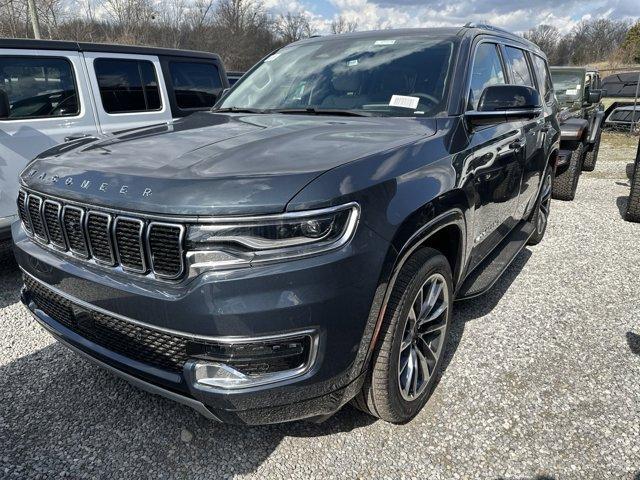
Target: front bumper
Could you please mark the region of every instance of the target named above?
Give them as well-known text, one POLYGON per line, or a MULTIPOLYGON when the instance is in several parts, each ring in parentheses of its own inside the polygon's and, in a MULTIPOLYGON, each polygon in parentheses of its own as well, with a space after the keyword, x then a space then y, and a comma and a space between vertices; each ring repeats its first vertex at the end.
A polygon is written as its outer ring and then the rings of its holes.
POLYGON ((24 272, 48 288, 52 288, 80 307, 140 323, 150 328, 209 338, 229 337, 236 338, 278 335, 304 330, 317 332, 318 343, 315 362, 305 374, 281 382, 249 388, 221 390, 204 387, 196 382, 189 363, 179 373, 152 366, 97 344, 38 309, 26 291, 23 300, 42 325, 58 339, 142 387, 188 405, 211 418, 230 423, 263 424, 331 415, 355 395, 361 386, 363 367, 373 329, 369 321, 372 302, 389 244, 362 225, 350 243, 340 250, 316 257, 232 272, 210 272, 184 284, 157 284, 118 274, 110 274, 89 265, 73 261, 41 247, 28 239, 18 224, 14 229, 15 252, 19 264, 24 272))

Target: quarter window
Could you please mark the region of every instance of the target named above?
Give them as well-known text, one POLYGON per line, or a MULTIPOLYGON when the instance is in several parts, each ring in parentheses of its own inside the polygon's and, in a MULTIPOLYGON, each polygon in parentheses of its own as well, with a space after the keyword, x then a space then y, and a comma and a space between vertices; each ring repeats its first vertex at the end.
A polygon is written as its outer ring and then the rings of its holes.
POLYGON ((469 109, 476 109, 481 95, 485 88, 492 85, 505 84, 505 77, 501 61, 495 44, 487 43, 481 43, 476 50, 473 66, 469 98, 469 109))
POLYGON ((0 89, 4 91, 9 104, 9 115, 1 120, 73 116, 79 114, 79 105, 75 78, 70 61, 60 58, 0 57, 0 89))
POLYGON ((534 86, 533 80, 526 58, 524 51, 520 49, 506 46, 505 48, 506 56, 506 60, 510 67, 513 78, 513 83, 520 85, 530 86, 534 86))
POLYGON ((94 64, 102 102, 104 110, 108 113, 127 113, 160 110, 162 106, 159 91, 158 81, 153 63, 146 61, 102 58, 96 60, 94 64))
POLYGON ((222 85, 218 69, 214 64, 208 63, 182 62, 170 62, 169 67, 177 106, 182 109, 206 108, 214 105, 218 96, 222 89, 222 85))
POLYGON ((548 70, 546 61, 542 58, 534 54, 532 56, 540 87, 540 94, 542 95, 546 102, 550 102, 553 92, 553 87, 550 75, 548 70))

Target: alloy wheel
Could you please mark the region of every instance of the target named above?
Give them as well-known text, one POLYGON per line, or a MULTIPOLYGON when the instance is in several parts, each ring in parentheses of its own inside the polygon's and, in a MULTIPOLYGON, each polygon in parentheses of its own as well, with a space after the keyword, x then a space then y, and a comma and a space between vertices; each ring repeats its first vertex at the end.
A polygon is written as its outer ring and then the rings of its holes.
POLYGON ((551 202, 552 188, 552 175, 549 171, 545 176, 542 190, 542 194, 540 204, 540 209, 536 225, 537 233, 541 235, 545 230, 548 221, 550 209, 551 202))
POLYGON ((402 397, 409 402, 418 398, 425 390, 442 354, 449 307, 449 293, 445 279, 440 273, 434 273, 425 282, 419 290, 406 317, 400 349, 398 367, 398 383, 402 397))

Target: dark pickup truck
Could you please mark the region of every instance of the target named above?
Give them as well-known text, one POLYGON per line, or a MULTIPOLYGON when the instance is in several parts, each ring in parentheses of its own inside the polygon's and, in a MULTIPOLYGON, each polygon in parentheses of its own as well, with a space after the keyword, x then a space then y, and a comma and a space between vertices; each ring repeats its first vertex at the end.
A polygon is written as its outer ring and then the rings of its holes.
POLYGON ((604 110, 600 102, 603 91, 599 89, 600 81, 597 71, 581 67, 551 67, 551 73, 556 94, 561 111, 558 115, 561 127, 561 143, 556 174, 553 191, 553 198, 561 200, 574 200, 581 171, 593 171, 595 167, 601 138, 602 122, 604 115, 604 110))
POLYGON ((397 424, 412 419, 427 402, 436 384, 450 332, 453 300, 476 297, 490 288, 524 246, 539 243, 545 233, 560 136, 556 103, 544 54, 533 44, 513 34, 482 24, 457 28, 366 32, 303 40, 280 49, 255 66, 209 112, 99 140, 89 139, 52 149, 36 158, 21 174, 18 201, 20 220, 12 226, 17 260, 24 273, 23 302, 42 326, 61 342, 140 387, 191 406, 210 419, 258 425, 307 418, 324 419, 352 399, 360 409, 397 424))

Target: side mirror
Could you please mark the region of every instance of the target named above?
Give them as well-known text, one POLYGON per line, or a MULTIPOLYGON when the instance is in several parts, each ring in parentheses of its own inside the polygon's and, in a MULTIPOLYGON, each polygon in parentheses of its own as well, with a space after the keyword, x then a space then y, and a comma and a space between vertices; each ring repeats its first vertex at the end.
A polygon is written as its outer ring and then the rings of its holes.
POLYGON ((471 127, 521 120, 530 120, 540 115, 542 111, 542 104, 539 93, 534 88, 518 85, 493 85, 485 88, 481 95, 478 105, 477 110, 465 112, 465 116, 471 127))
POLYGON ((2 89, 0 89, 0 119, 5 119, 9 117, 10 113, 10 107, 9 98, 6 92, 2 89))
POLYGON ((602 90, 593 89, 595 90, 590 90, 588 94, 588 103, 592 104, 600 102, 602 97, 602 90))

